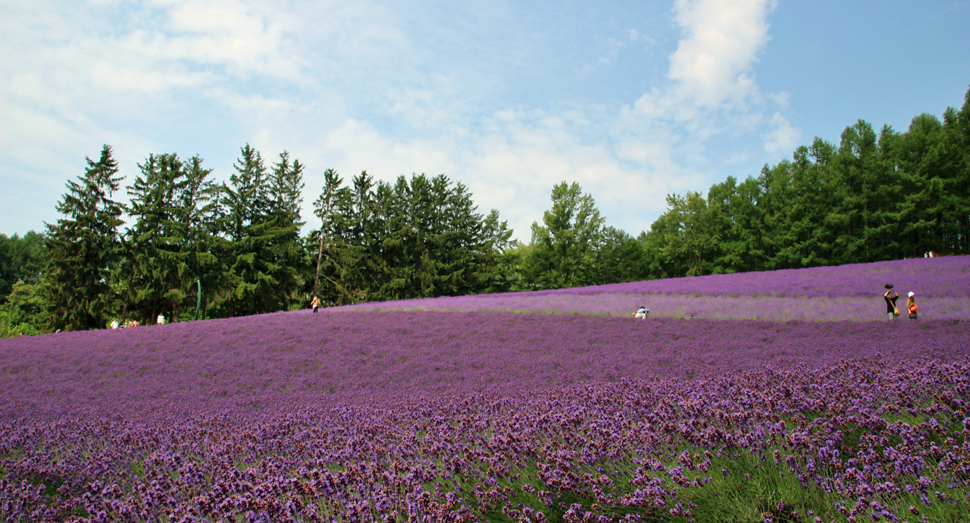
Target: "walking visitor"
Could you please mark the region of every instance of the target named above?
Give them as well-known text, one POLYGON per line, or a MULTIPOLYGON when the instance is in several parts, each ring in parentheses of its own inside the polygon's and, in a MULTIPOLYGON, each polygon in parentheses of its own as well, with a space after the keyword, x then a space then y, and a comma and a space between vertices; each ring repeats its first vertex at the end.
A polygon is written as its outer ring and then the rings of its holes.
POLYGON ((320 302, 319 298, 315 295, 314 295, 311 301, 311 305, 313 309, 313 313, 317 313, 317 311, 320 306, 320 302))
POLYGON ((888 320, 894 320, 900 315, 900 311, 896 305, 899 295, 893 288, 893 284, 886 284, 885 287, 886 291, 883 295, 887 305, 888 320))
POLYGON ((908 299, 906 303, 906 309, 908 312, 908 316, 910 320, 918 320, 918 316, 917 311, 918 307, 915 301, 915 292, 908 292, 908 299))

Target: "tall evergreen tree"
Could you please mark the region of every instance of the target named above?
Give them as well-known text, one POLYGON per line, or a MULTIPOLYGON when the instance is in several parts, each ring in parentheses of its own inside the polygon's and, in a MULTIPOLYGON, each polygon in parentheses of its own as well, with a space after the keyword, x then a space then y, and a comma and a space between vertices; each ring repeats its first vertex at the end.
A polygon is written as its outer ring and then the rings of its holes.
POLYGON ((230 178, 230 183, 222 186, 222 230, 225 235, 221 250, 225 266, 221 292, 217 300, 223 314, 232 316, 284 310, 302 300, 298 290, 302 287, 300 275, 303 255, 298 232, 303 224, 300 216, 303 182, 303 166, 297 159, 290 163, 289 154, 284 152, 271 171, 267 170, 259 152, 247 144, 241 148, 241 156, 234 165, 235 171, 230 178))
POLYGON ((218 188, 209 177, 211 170, 202 168, 202 159, 197 156, 184 163, 176 154, 152 155, 140 166, 141 174, 129 188, 130 212, 134 224, 123 237, 125 258, 118 273, 117 287, 123 296, 122 315, 126 316, 129 309, 145 324, 154 322, 158 314, 165 314, 170 320, 177 321, 184 306, 197 291, 196 281, 204 278, 211 283, 208 271, 216 266, 216 256, 212 253, 218 188))
POLYGON ((268 303, 270 309, 286 310, 299 304, 303 299, 299 291, 302 286, 303 273, 302 248, 300 241, 300 231, 304 223, 301 218, 302 191, 304 187, 303 176, 304 166, 297 159, 290 163, 289 153, 284 151, 273 168, 269 182, 269 208, 262 230, 265 248, 263 256, 267 272, 275 282, 275 293, 268 303))
POLYGON ((265 241, 264 221, 268 215, 270 200, 268 192, 267 171, 259 152, 247 144, 241 148, 241 156, 234 165, 235 171, 230 177, 230 183, 222 185, 222 230, 225 235, 220 254, 225 265, 223 273, 222 291, 217 300, 224 314, 230 317, 263 312, 264 298, 272 293, 275 282, 264 269, 262 255, 265 241))
POLYGON ((111 269, 118 259, 119 253, 118 227, 122 224, 123 206, 112 199, 122 180, 110 146, 105 145, 97 162, 88 158, 85 173, 76 181, 68 181, 66 192, 56 208, 64 216, 54 224, 47 224, 47 240, 48 260, 46 279, 54 329, 79 330, 106 327, 106 314, 112 299, 109 278, 111 269))

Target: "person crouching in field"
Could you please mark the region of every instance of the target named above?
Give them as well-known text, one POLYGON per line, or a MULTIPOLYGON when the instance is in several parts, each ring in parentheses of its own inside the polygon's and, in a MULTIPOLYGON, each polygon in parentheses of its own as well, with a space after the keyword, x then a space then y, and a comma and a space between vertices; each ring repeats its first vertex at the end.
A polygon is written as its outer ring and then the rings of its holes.
POLYGON ((908 292, 908 298, 906 304, 906 308, 908 312, 908 316, 910 320, 918 320, 918 315, 917 311, 918 307, 915 301, 915 292, 908 292))
POLYGON ((648 313, 649 313, 649 309, 644 308, 646 307, 641 306, 633 315, 635 318, 640 319, 644 319, 646 318, 648 313))
POLYGON ((883 295, 887 305, 887 313, 889 317, 889 320, 894 320, 901 314, 896 304, 899 295, 893 288, 893 284, 886 284, 885 287, 886 291, 883 295))
POLYGON ((317 311, 320 306, 320 302, 319 298, 315 295, 314 295, 311 301, 311 305, 313 309, 313 313, 317 313, 317 311))

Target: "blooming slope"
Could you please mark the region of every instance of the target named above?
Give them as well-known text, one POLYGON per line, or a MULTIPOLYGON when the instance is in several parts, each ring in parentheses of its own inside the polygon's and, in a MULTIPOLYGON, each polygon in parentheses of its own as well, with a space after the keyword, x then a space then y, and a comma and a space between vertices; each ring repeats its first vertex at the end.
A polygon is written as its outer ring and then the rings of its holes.
POLYGON ((637 320, 625 318, 473 312, 459 313, 394 311, 329 314, 281 313, 241 318, 114 330, 91 331, 9 339, 0 345, 0 413, 18 416, 27 413, 69 414, 82 408, 116 412, 128 415, 174 408, 181 412, 209 412, 233 405, 268 408, 276 402, 355 402, 380 403, 415 395, 451 396, 474 392, 658 376, 691 377, 772 366, 779 368, 819 367, 854 358, 912 358, 943 355, 950 359, 969 356, 970 322, 925 322, 918 327, 902 321, 891 325, 845 322, 796 322, 637 320))
POLYGON ((826 320, 878 321, 886 319, 886 307, 882 297, 885 283, 892 283, 902 296, 897 305, 901 306, 910 290, 916 293, 923 317, 935 319, 970 319, 970 256, 954 256, 803 269, 707 276, 635 282, 576 288, 516 293, 434 298, 360 304, 346 308, 357 310, 411 310, 416 309, 462 311, 478 310, 585 314, 625 316, 643 304, 651 310, 651 316, 667 318, 750 319, 778 321, 799 320, 826 320))
MULTIPOLYGON (((613 307, 609 294, 575 291, 505 295, 510 310, 531 310, 529 299, 568 296, 580 314, 522 314, 473 309, 465 312, 332 309, 315 315, 305 311, 127 329, 67 333, 0 340, 0 522, 66 521, 676 521, 961 521, 970 510, 970 317, 956 312, 947 320, 894 321, 774 321, 613 317, 595 307, 613 307)), ((693 296, 721 300, 735 308, 752 307, 759 316, 783 303, 747 300, 796 299, 776 291, 768 297, 693 296)), ((938 298, 921 300, 927 310, 958 296, 936 291, 938 298)), ((951 264, 949 280, 961 282, 965 269, 951 264)), ((827 284, 849 288, 835 270, 827 284)))

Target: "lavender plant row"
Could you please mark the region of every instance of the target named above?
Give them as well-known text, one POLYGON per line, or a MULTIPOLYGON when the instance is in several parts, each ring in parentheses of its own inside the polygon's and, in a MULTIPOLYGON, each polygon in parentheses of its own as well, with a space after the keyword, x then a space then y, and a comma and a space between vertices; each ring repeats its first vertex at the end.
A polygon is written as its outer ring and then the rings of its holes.
POLYGON ((394 311, 315 314, 295 312, 138 328, 65 333, 0 340, 0 419, 22 416, 62 416, 88 410, 128 416, 169 412, 174 416, 240 407, 256 411, 291 402, 324 402, 381 403, 415 395, 444 396, 487 391, 659 376, 700 376, 762 367, 795 368, 831 365, 848 358, 941 356, 958 357, 970 354, 970 321, 897 322, 890 324, 839 322, 773 322, 650 319, 475 312, 459 313, 394 311))
POLYGON ((129 329, 67 333, 0 340, 0 521, 497 521, 660 521, 761 520, 854 521, 863 517, 916 521, 953 521, 968 510, 970 322, 960 320, 882 323, 679 320, 476 312, 352 312, 314 314, 297 312, 129 329))
POLYGON ((922 309, 936 319, 970 318, 970 256, 952 256, 814 268, 666 279, 555 290, 397 301, 359 304, 341 309, 379 309, 480 310, 624 315, 642 305, 649 307, 653 316, 677 318, 803 320, 868 320, 885 319, 884 285, 891 282, 903 297, 898 305, 903 303, 908 292, 915 292, 922 309))
MULTIPOLYGON (((624 293, 601 292, 596 294, 530 293, 444 297, 358 304, 337 310, 384 310, 493 311, 562 314, 576 314, 627 317, 640 306, 648 307, 652 318, 757 320, 778 321, 887 321, 885 300, 879 295, 866 297, 830 297, 740 296, 624 293)), ((970 297, 920 298, 920 316, 924 319, 953 320, 970 319, 970 297)))
POLYGON ((129 420, 70 415, 54 422, 27 418, 6 426, 0 434, 0 509, 6 522, 63 520, 92 521, 566 521, 810 521, 961 521, 970 507, 970 377, 970 359, 901 361, 889 357, 794 369, 732 372, 692 380, 672 376, 534 389, 530 386, 450 397, 408 398, 391 408, 374 406, 327 406, 319 402, 285 402, 256 417, 241 408, 176 421, 129 420))
POLYGON ((604 292, 719 295, 734 296, 753 296, 768 295, 798 297, 866 297, 882 294, 884 285, 890 282, 903 295, 911 291, 922 297, 970 297, 970 256, 933 257, 836 266, 717 275, 614 284, 557 291, 570 293, 593 294, 604 292))

